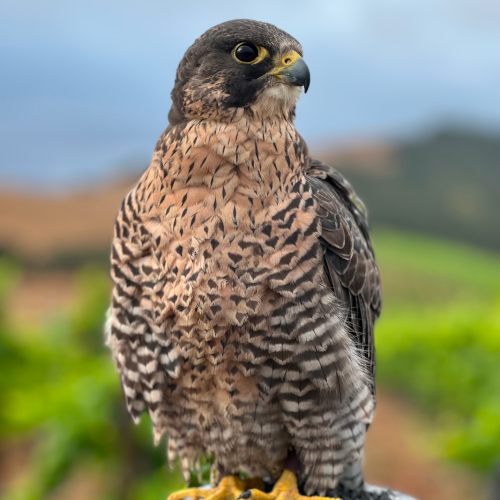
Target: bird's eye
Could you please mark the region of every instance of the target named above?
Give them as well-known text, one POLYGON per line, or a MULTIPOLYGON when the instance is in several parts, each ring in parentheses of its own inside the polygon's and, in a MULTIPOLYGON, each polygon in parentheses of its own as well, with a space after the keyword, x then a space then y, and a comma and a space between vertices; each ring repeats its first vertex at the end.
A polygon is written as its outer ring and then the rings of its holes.
POLYGON ((234 51, 234 57, 239 61, 245 63, 251 63, 256 61, 259 57, 259 50, 254 44, 250 43, 245 43, 238 45, 234 51))

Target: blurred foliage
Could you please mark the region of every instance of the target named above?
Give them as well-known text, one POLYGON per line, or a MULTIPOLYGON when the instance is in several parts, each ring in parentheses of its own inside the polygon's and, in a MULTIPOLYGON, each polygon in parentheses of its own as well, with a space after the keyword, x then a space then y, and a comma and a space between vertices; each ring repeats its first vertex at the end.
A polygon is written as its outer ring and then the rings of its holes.
MULTIPOLYGON (((142 500, 162 498, 167 492, 183 486, 178 472, 169 472, 165 465, 164 450, 152 447, 152 431, 146 416, 138 427, 134 427, 126 414, 118 381, 109 353, 103 344, 103 322, 109 299, 110 285, 106 270, 84 267, 77 276, 78 306, 68 314, 49 325, 41 326, 38 331, 25 331, 17 325, 8 324, 5 314, 0 315, 0 361, 4 375, 0 379, 0 440, 15 440, 32 442, 33 450, 27 469, 2 498, 10 500, 32 500, 44 498, 79 467, 97 469, 103 477, 102 499, 119 499, 142 500)), ((10 263, 2 262, 0 269, 0 290, 3 298, 19 273, 10 263)))
MULTIPOLYGON (((103 344, 103 325, 110 292, 110 283, 105 267, 84 267, 76 274, 77 306, 53 321, 34 328, 12 323, 5 311, 5 301, 23 271, 11 260, 0 258, 0 360, 3 375, 0 379, 0 456, 3 447, 26 443, 30 446, 29 461, 2 497, 8 500, 33 500, 57 497, 57 491, 79 471, 89 471, 89 477, 98 477, 99 489, 95 499, 156 500, 183 486, 179 470, 168 471, 164 446, 154 447, 150 422, 144 415, 139 426, 133 426, 126 413, 115 369, 103 344)), ((499 457, 500 425, 500 257, 486 252, 416 235, 381 230, 374 232, 374 244, 382 271, 385 304, 382 318, 377 328, 378 378, 380 385, 398 390, 414 402, 435 421, 436 435, 431 437, 443 455, 486 471, 499 457)), ((205 478, 209 468, 204 464, 205 478)))
POLYGON ((385 300, 382 317, 376 329, 378 381, 380 385, 393 387, 415 402, 434 420, 439 433, 433 437, 436 441, 435 446, 447 457, 467 463, 485 472, 500 459, 500 256, 448 242, 407 234, 379 231, 374 234, 374 242, 382 272, 385 300))

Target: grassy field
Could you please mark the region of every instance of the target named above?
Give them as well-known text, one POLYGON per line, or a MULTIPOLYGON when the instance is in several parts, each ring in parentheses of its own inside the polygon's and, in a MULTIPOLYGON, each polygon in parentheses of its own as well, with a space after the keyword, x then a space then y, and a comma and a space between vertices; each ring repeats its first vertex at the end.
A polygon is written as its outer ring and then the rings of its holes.
POLYGON ((374 240, 381 269, 386 299, 382 317, 376 331, 379 385, 395 388, 416 402, 436 423, 439 431, 433 444, 443 456, 461 461, 486 472, 500 459, 500 305, 500 257, 496 255, 453 243, 387 231, 375 232, 374 240))
MULTIPOLYGON (((3 375, 0 379, 0 459, 14 449, 20 465, 1 496, 7 500, 66 499, 62 486, 71 478, 84 489, 95 478, 100 487, 81 496, 103 500, 151 500, 164 498, 167 493, 182 486, 179 471, 166 468, 163 447, 152 447, 150 424, 145 416, 138 427, 132 426, 125 412, 118 380, 107 351, 103 347, 102 324, 109 297, 110 285, 106 269, 89 265, 76 273, 76 296, 72 306, 49 321, 27 324, 14 320, 7 309, 7 303, 23 274, 23 269, 10 259, 0 259, 0 360, 3 375)), ((382 273, 384 292, 383 316, 376 329, 379 387, 397 392, 417 407, 432 424, 433 433, 426 435, 426 444, 436 455, 465 465, 486 476, 500 457, 500 256, 454 243, 384 229, 374 230, 374 244, 382 273)))

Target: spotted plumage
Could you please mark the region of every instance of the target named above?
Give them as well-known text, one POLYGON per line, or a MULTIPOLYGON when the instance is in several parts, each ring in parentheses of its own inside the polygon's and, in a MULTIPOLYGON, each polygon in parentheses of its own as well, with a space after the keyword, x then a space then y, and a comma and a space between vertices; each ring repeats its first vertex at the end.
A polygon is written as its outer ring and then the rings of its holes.
POLYGON ((305 143, 293 125, 300 85, 308 86, 308 72, 292 73, 303 52, 297 41, 272 25, 244 20, 225 23, 209 30, 189 48, 178 69, 168 127, 158 141, 152 162, 134 189, 126 196, 116 220, 111 259, 114 286, 106 337, 120 376, 129 412, 136 423, 144 410, 151 416, 156 442, 167 431, 169 463, 180 457, 186 481, 201 455, 210 454, 221 476, 244 471, 252 475, 276 477, 294 456, 298 461, 297 472, 306 492, 325 492, 340 482, 352 488, 362 484, 361 466, 365 432, 372 419, 375 406, 373 324, 381 308, 379 276, 368 234, 364 208, 347 182, 335 169, 310 157, 305 143), (246 41, 266 55, 256 64, 243 64, 235 58, 234 48, 246 41))

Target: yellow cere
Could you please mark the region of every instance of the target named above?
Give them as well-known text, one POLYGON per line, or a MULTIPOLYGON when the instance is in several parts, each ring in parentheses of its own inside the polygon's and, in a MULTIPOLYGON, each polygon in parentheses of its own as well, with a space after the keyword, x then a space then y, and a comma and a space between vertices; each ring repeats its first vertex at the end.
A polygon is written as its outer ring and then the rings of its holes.
POLYGON ((269 72, 269 74, 274 75, 280 77, 279 72, 288 67, 292 65, 301 57, 296 51, 293 50, 283 55, 277 63, 274 69, 269 72))

